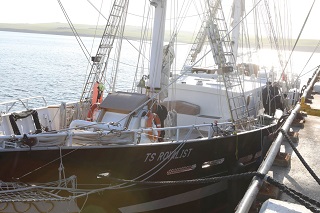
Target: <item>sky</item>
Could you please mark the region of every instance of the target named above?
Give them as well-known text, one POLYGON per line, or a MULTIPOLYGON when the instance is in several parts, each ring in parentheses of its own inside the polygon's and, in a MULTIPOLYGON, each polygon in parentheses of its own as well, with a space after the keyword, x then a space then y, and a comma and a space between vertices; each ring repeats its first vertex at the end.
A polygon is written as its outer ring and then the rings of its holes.
MULTIPOLYGON (((66 23, 66 20, 59 5, 58 0, 0 0, 0 23, 40 23, 59 22, 66 23)), ((100 8, 101 0, 61 0, 61 1, 73 23, 76 24, 89 24, 96 25, 98 14, 89 2, 93 4, 98 8, 100 8)), ((294 29, 293 30, 293 34, 297 35, 302 27, 305 18, 314 0, 268 0, 271 1, 286 1, 290 3, 291 7, 291 17, 294 29)), ((320 29, 319 25, 320 17, 320 1, 316 1, 308 22, 302 35, 302 38, 319 39, 320 37, 320 29)), ((134 7, 136 15, 142 14, 143 10, 142 0, 136 0, 130 2, 130 7, 134 7)), ((112 0, 103 0, 104 15, 107 17, 112 0)), ((131 18, 130 20, 133 25, 136 21, 131 18)), ((247 0, 247 2, 251 2, 254 0, 247 0)), ((247 11, 250 8, 247 4, 247 11)), ((224 0, 229 1, 231 0, 224 0)))

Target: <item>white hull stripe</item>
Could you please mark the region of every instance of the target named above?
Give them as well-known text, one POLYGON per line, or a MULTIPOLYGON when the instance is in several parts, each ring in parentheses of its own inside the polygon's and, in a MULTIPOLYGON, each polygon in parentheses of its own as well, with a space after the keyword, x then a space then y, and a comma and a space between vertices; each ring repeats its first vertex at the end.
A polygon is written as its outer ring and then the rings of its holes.
POLYGON ((222 181, 218 183, 217 183, 204 187, 194 190, 180 194, 168 197, 161 199, 148 202, 119 208, 119 210, 123 213, 139 212, 150 211, 168 207, 177 205, 197 200, 220 192, 227 189, 227 183, 226 181, 222 181))

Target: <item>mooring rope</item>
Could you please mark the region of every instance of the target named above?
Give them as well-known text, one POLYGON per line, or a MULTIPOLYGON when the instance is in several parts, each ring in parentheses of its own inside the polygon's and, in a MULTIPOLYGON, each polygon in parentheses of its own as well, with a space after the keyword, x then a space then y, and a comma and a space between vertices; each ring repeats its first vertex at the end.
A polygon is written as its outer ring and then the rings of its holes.
POLYGON ((317 182, 320 186, 320 180, 319 178, 311 168, 306 162, 302 156, 296 148, 293 143, 286 131, 285 131, 282 129, 280 130, 281 132, 285 137, 292 148, 294 152, 295 152, 299 159, 302 163, 312 176, 317 182))

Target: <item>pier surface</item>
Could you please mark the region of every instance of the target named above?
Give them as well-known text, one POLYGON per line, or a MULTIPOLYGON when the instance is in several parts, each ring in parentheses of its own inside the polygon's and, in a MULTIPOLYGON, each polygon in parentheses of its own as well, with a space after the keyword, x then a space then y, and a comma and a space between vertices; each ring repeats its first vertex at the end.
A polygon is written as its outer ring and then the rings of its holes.
MULTIPOLYGON (((268 174, 269 175, 279 182, 296 191, 319 202, 320 202, 320 186, 316 180, 312 176, 300 160, 286 139, 284 139, 279 152, 289 154, 291 158, 288 166, 280 166, 275 163, 271 168, 268 174)), ((296 148, 305 161, 317 176, 320 177, 320 117, 306 114, 304 117, 306 122, 294 123, 291 127, 294 132, 298 132, 298 141, 293 141, 296 148)), ((271 196, 278 193, 278 198, 272 198, 278 200, 301 205, 301 204, 289 196, 285 193, 277 192, 274 188, 268 192, 271 196)), ((311 109, 316 109, 320 110, 320 94, 312 94, 309 100, 311 101, 310 105, 311 109)), ((293 212, 300 212, 297 208, 293 212)), ((304 212, 309 212, 306 208, 304 212)), ((269 212, 267 210, 261 212, 269 212)))

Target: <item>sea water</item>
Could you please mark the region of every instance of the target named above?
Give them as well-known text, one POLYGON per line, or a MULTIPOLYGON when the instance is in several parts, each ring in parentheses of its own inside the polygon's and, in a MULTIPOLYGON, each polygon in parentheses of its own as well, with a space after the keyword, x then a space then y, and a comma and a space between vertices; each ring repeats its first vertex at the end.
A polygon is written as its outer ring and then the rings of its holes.
MULTIPOLYGON (((91 67, 85 55, 82 51, 75 37, 69 36, 39 34, 27 33, 5 32, 0 32, 0 65, 1 86, 0 95, 1 101, 6 101, 19 98, 20 99, 35 96, 44 96, 48 104, 56 104, 62 101, 76 101, 80 99, 86 78, 91 67)), ((132 82, 134 79, 135 70, 130 57, 133 55, 124 43, 123 47, 125 58, 121 65, 118 79, 119 83, 116 85, 118 90, 128 90, 132 88, 132 82)), ((85 37, 81 39, 89 53, 89 59, 96 54, 97 46, 100 41, 96 40, 93 48, 91 48, 94 39, 90 37, 85 37)))
POLYGON ((2 101, 20 98, 20 99, 33 96, 45 96, 49 104, 54 102, 74 100, 79 97, 83 83, 87 64, 85 58, 80 49, 76 44, 74 37, 66 36, 22 33, 6 32, 0 32, 0 45, 1 49, 0 58, 0 65, 1 87, 0 96, 2 101))
MULTIPOLYGON (((45 34, 23 33, 0 31, 0 77, 1 81, 0 98, 0 102, 31 97, 34 96, 44 96, 48 104, 58 104, 61 102, 76 101, 80 99, 83 87, 86 80, 87 73, 90 68, 88 61, 81 49, 76 39, 72 36, 50 35, 45 34)), ((135 48, 129 48, 134 42, 137 47, 138 43, 134 41, 123 42, 124 59, 121 63, 116 90, 131 90, 136 68, 133 63, 136 59, 135 48)), ((312 52, 296 52, 290 57, 295 65, 295 72, 298 73, 303 69, 312 52)), ((258 59, 263 62, 267 66, 280 60, 275 53, 271 53, 270 50, 262 50, 258 59)), ((90 37, 84 37, 82 40, 89 54, 93 56, 96 54, 96 46, 101 42, 90 37)), ((316 53, 305 69, 305 72, 317 66, 319 61, 319 53, 316 53)), ((190 45, 183 45, 184 50, 179 52, 186 54, 190 48, 190 45)), ((183 64, 185 57, 181 57, 178 62, 177 68, 183 64)))

